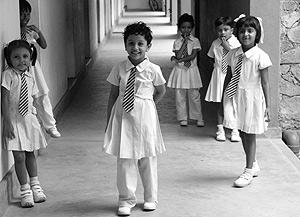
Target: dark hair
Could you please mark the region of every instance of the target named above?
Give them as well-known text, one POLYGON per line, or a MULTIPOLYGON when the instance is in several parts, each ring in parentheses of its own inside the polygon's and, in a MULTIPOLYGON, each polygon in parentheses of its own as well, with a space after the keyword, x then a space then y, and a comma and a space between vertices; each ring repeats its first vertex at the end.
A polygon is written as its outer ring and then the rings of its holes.
POLYGON ((27 41, 23 40, 14 40, 9 43, 8 46, 4 47, 4 56, 6 60, 9 67, 12 67, 12 65, 10 57, 14 49, 21 48, 21 47, 27 49, 29 52, 31 57, 32 65, 34 66, 36 61, 37 55, 37 51, 34 45, 33 44, 29 44, 27 41))
POLYGON ((238 35, 238 33, 240 28, 243 26, 247 27, 251 27, 255 29, 256 31, 255 45, 256 44, 258 44, 260 40, 261 36, 261 27, 259 21, 256 17, 252 16, 246 16, 248 17, 244 17, 240 19, 239 19, 236 25, 236 30, 238 35))
POLYGON ((153 38, 151 29, 143 22, 141 21, 130 24, 128 24, 125 28, 123 33, 124 41, 125 45, 130 34, 131 35, 139 35, 144 36, 145 40, 147 41, 147 45, 149 45, 151 42, 153 38))
POLYGON ((28 1, 24 0, 19 0, 19 5, 20 13, 24 11, 28 11, 30 14, 32 10, 30 3, 28 1))
POLYGON ((229 27, 233 28, 234 26, 234 20, 229 16, 225 16, 227 17, 220 17, 216 19, 215 23, 215 27, 217 27, 221 25, 231 26, 229 27))
POLYGON ((182 23, 187 22, 191 23, 193 29, 194 27, 194 20, 193 16, 186 13, 185 13, 179 17, 177 25, 179 29, 180 27, 182 24, 182 23))

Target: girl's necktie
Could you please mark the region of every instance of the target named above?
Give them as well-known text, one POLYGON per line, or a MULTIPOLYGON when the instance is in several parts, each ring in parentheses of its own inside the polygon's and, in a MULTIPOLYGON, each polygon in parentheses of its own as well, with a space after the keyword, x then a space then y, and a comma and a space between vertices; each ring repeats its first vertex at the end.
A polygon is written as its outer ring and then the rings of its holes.
POLYGON ((21 32, 21 39, 26 41, 27 40, 26 33, 27 32, 21 32))
POLYGON ((223 48, 222 59, 222 67, 221 65, 222 68, 221 69, 224 74, 228 73, 227 72, 227 67, 228 65, 225 59, 226 56, 228 52, 225 48, 223 48))
POLYGON ((126 112, 130 112, 134 107, 134 89, 135 85, 136 71, 136 67, 133 67, 130 72, 129 78, 128 78, 124 95, 123 102, 122 104, 124 109, 126 112))
POLYGON ((28 88, 26 78, 25 72, 24 71, 21 75, 21 86, 20 90, 19 107, 19 112, 24 118, 28 113, 28 88))
POLYGON ((244 54, 240 54, 238 58, 238 61, 235 68, 234 73, 230 81, 226 90, 226 94, 227 93, 229 98, 231 98, 235 95, 237 88, 240 77, 241 72, 242 64, 244 58, 244 54))
MULTIPOLYGON (((184 49, 182 55, 184 57, 188 56, 188 51, 187 44, 185 44, 184 49)), ((191 61, 184 61, 184 66, 188 68, 191 66, 191 61)))

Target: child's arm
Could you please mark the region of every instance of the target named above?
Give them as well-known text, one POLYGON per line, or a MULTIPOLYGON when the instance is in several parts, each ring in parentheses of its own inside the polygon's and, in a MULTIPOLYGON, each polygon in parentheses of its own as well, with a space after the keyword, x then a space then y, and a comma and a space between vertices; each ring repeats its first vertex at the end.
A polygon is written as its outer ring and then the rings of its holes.
POLYGON ((231 49, 231 48, 228 42, 225 38, 226 37, 222 37, 221 40, 222 41, 221 46, 227 50, 228 51, 232 50, 231 49))
POLYGON ((43 35, 41 31, 34 25, 28 25, 30 26, 26 26, 26 30, 29 31, 34 31, 39 35, 39 39, 38 37, 37 42, 42 49, 46 49, 47 48, 47 44, 46 40, 43 35))
POLYGON ((10 91, 3 87, 1 87, 1 103, 3 122, 3 132, 2 136, 5 138, 9 139, 13 139, 15 138, 13 125, 12 125, 10 116, 9 111, 9 97, 10 91))
POLYGON ((260 70, 261 72, 261 82, 264 95, 266 103, 266 107, 265 116, 267 122, 269 122, 271 118, 270 107, 270 87, 269 83, 268 68, 267 68, 260 70))
POLYGON ((154 86, 155 88, 155 92, 153 96, 153 99, 156 105, 159 101, 160 101, 165 94, 166 93, 166 89, 164 84, 162 85, 154 86))
POLYGON ((182 36, 184 37, 184 40, 182 44, 180 49, 178 50, 173 51, 175 52, 175 56, 177 60, 178 58, 178 60, 182 57, 185 46, 188 44, 189 37, 186 36, 182 36))
POLYGON ((111 85, 111 89, 109 97, 107 112, 107 124, 108 124, 110 117, 112 108, 115 102, 119 95, 119 86, 111 85))
POLYGON ((198 49, 193 49, 191 55, 187 55, 186 57, 180 58, 179 57, 178 62, 181 62, 190 61, 196 58, 198 51, 198 49))

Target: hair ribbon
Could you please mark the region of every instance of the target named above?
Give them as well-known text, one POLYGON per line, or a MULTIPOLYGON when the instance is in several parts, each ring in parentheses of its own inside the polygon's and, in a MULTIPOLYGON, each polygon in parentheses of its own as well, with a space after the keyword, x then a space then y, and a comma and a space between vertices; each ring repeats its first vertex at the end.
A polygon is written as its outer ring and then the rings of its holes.
POLYGON ((258 20, 261 28, 261 32, 260 43, 263 43, 264 35, 264 30, 262 24, 262 18, 260 17, 256 17, 258 20))
POLYGON ((235 20, 234 18, 234 22, 238 22, 241 18, 243 18, 247 16, 244 14, 240 14, 239 17, 238 16, 235 20))

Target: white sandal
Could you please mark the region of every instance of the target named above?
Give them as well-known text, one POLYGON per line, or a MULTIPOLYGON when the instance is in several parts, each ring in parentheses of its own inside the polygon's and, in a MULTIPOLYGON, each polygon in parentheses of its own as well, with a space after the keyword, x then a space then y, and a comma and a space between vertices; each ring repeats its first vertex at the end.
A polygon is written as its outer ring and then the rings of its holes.
POLYGON ((34 202, 39 203, 46 201, 46 197, 43 190, 40 185, 36 184, 38 185, 35 185, 31 186, 31 190, 32 188, 34 202))
POLYGON ((34 206, 34 203, 32 190, 28 189, 30 190, 27 190, 21 191, 21 207, 25 208, 29 208, 34 206))

